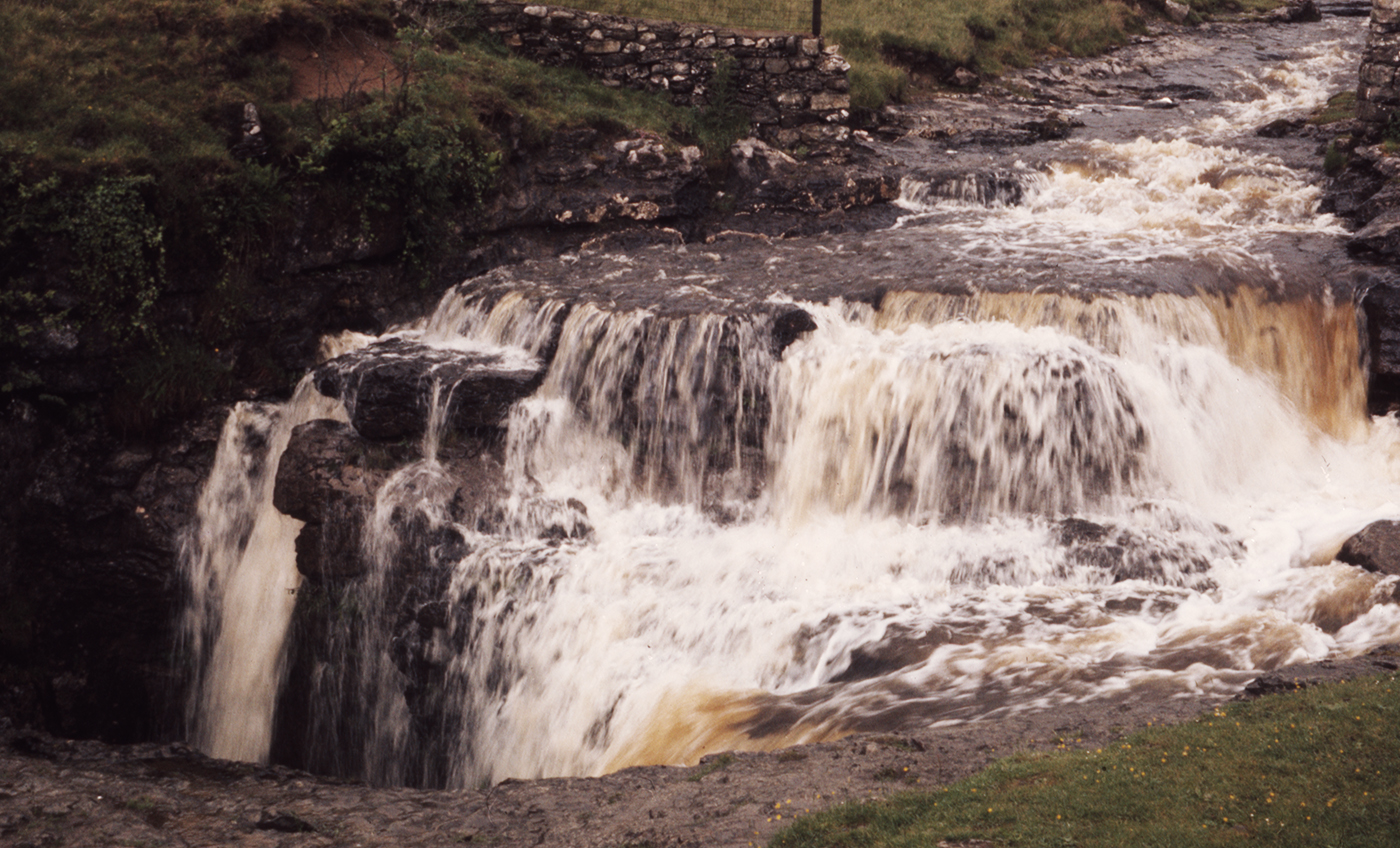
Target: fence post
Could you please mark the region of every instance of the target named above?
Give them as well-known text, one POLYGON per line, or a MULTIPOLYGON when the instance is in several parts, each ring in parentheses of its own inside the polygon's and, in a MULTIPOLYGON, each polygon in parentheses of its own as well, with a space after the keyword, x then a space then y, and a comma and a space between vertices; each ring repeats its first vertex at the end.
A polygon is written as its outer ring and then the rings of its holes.
POLYGON ((822 0, 812 0, 812 13, 811 20, 812 34, 820 38, 821 32, 822 0))

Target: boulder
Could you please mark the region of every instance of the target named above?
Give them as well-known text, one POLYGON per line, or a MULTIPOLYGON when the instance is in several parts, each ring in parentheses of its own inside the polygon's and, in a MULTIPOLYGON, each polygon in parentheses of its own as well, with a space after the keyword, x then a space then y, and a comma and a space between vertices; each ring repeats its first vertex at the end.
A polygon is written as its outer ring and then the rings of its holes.
POLYGON ((1283 138, 1301 129, 1304 125, 1304 121, 1300 119, 1280 118, 1258 127, 1255 131, 1256 136, 1271 138, 1283 138))
POLYGON ((775 355, 781 355, 785 349, 802 335, 817 328, 816 322, 807 311, 794 307, 775 316, 772 326, 772 338, 775 355))
POLYGON ((1285 5, 1272 10, 1265 16, 1267 20, 1277 23, 1289 23, 1316 22, 1321 20, 1322 14, 1315 0, 1291 0, 1285 5))
POLYGON ((296 559, 298 570, 312 580, 355 578, 368 570, 361 553, 366 518, 374 504, 375 494, 389 476, 393 467, 409 457, 407 449, 386 447, 366 441, 347 424, 323 418, 297 426, 279 463, 272 504, 281 512, 306 523, 296 539, 296 559))
POLYGON ((1347 247, 1353 252, 1369 252, 1388 257, 1400 256, 1400 209, 1388 209, 1375 217, 1348 240, 1347 247))
POLYGON ((1370 524, 1345 542, 1337 556, 1337 561, 1358 566, 1368 571, 1391 575, 1400 575, 1400 520, 1382 520, 1370 524))
POLYGON ((774 177, 790 174, 798 168, 798 162, 791 156, 772 147, 755 137, 748 137, 735 142, 730 149, 730 155, 736 177, 747 184, 756 185, 774 177))
POLYGON ((355 431, 371 440, 390 441, 422 436, 431 413, 435 385, 441 403, 446 403, 445 420, 454 430, 471 431, 499 427, 513 403, 536 389, 544 377, 544 364, 522 353, 482 352, 435 347, 401 339, 390 339, 344 355, 319 366, 314 375, 315 387, 326 396, 338 398, 344 403, 355 431))
MULTIPOLYGON (((410 447, 370 442, 345 423, 322 418, 295 427, 279 464, 272 502, 279 511, 306 523, 296 540, 297 568, 304 575, 316 581, 354 579, 367 573, 371 564, 364 554, 367 522, 386 482, 419 456, 410 447)), ((451 566, 437 561, 443 558, 455 562, 450 553, 461 541, 461 535, 424 515, 446 506, 455 521, 483 529, 479 516, 491 513, 505 492, 503 469, 479 441, 467 439, 455 445, 441 463, 429 469, 420 465, 413 480, 398 495, 404 502, 396 503, 390 527, 396 572, 411 574, 451 566)))
POLYGON ((335 518, 329 505, 332 500, 372 502, 375 493, 388 477, 392 468, 409 459, 411 451, 399 446, 386 446, 367 441, 346 423, 328 419, 318 419, 295 427, 279 463, 272 504, 281 512, 309 524, 320 524, 335 518))

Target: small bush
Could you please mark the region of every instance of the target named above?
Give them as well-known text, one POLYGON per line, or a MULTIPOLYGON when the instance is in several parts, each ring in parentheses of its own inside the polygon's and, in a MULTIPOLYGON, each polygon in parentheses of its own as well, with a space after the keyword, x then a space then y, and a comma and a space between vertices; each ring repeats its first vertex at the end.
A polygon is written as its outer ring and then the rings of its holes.
POLYGON ((735 142, 747 135, 751 127, 751 118, 747 111, 736 103, 734 95, 734 78, 735 60, 730 54, 722 53, 714 57, 714 70, 707 84, 707 106, 700 111, 694 122, 695 134, 704 152, 711 159, 722 157, 735 142))

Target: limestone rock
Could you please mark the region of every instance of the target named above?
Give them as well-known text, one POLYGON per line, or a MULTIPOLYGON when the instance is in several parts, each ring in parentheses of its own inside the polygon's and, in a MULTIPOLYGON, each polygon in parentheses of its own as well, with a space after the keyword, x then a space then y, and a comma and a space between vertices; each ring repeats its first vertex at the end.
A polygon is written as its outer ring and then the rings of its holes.
POLYGON ((1361 297, 1361 308, 1366 320, 1366 338, 1370 359, 1371 381, 1368 393, 1371 412, 1382 415, 1393 402, 1400 398, 1400 289, 1392 285, 1379 285, 1371 288, 1361 297))
POLYGON ((1322 14, 1315 0, 1291 0, 1286 5, 1270 11, 1266 17, 1270 21, 1277 23, 1289 23, 1316 22, 1321 20, 1322 14))
POLYGON ((1352 236, 1348 242, 1348 248, 1354 251, 1368 251, 1390 257, 1400 255, 1400 209, 1389 209, 1379 214, 1364 227, 1352 236))
POLYGON ((743 182, 756 185, 774 177, 789 173, 797 169, 798 163, 793 157, 768 145, 754 136, 740 140, 730 147, 730 155, 735 174, 743 182))
POLYGON ((1346 541, 1337 556, 1338 561, 1358 566, 1369 571, 1390 575, 1400 575, 1400 520, 1383 520, 1372 523, 1346 541))
POLYGON ((522 354, 508 357, 506 353, 475 352, 436 347, 394 338, 344 355, 318 367, 313 379, 320 393, 343 400, 355 431, 369 439, 387 441, 418 437, 424 432, 431 410, 435 385, 446 406, 445 419, 456 431, 498 427, 513 403, 533 391, 544 377, 543 364, 522 354))

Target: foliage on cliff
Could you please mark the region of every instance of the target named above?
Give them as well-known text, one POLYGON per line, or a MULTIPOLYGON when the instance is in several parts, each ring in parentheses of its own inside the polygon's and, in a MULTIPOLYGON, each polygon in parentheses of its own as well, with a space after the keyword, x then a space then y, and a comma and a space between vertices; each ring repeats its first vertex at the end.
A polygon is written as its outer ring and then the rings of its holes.
POLYGON ((389 222, 400 228, 409 272, 423 275, 495 182, 506 149, 543 144, 557 127, 639 127, 666 132, 689 117, 651 96, 606 90, 574 72, 546 69, 513 58, 474 29, 468 0, 413 5, 387 0, 13 0, 0 6, 0 307, 7 319, 0 331, 0 399, 18 392, 57 402, 75 389, 53 386, 36 362, 78 348, 100 357, 113 373, 93 381, 122 387, 133 426, 198 403, 221 388, 219 349, 238 330, 257 284, 274 284, 279 274, 272 247, 306 209, 336 209, 362 216, 363 229, 389 222), (175 291, 194 303, 182 313, 153 321, 152 306, 175 291), (251 144, 242 135, 246 102, 257 107, 261 139, 251 144))

